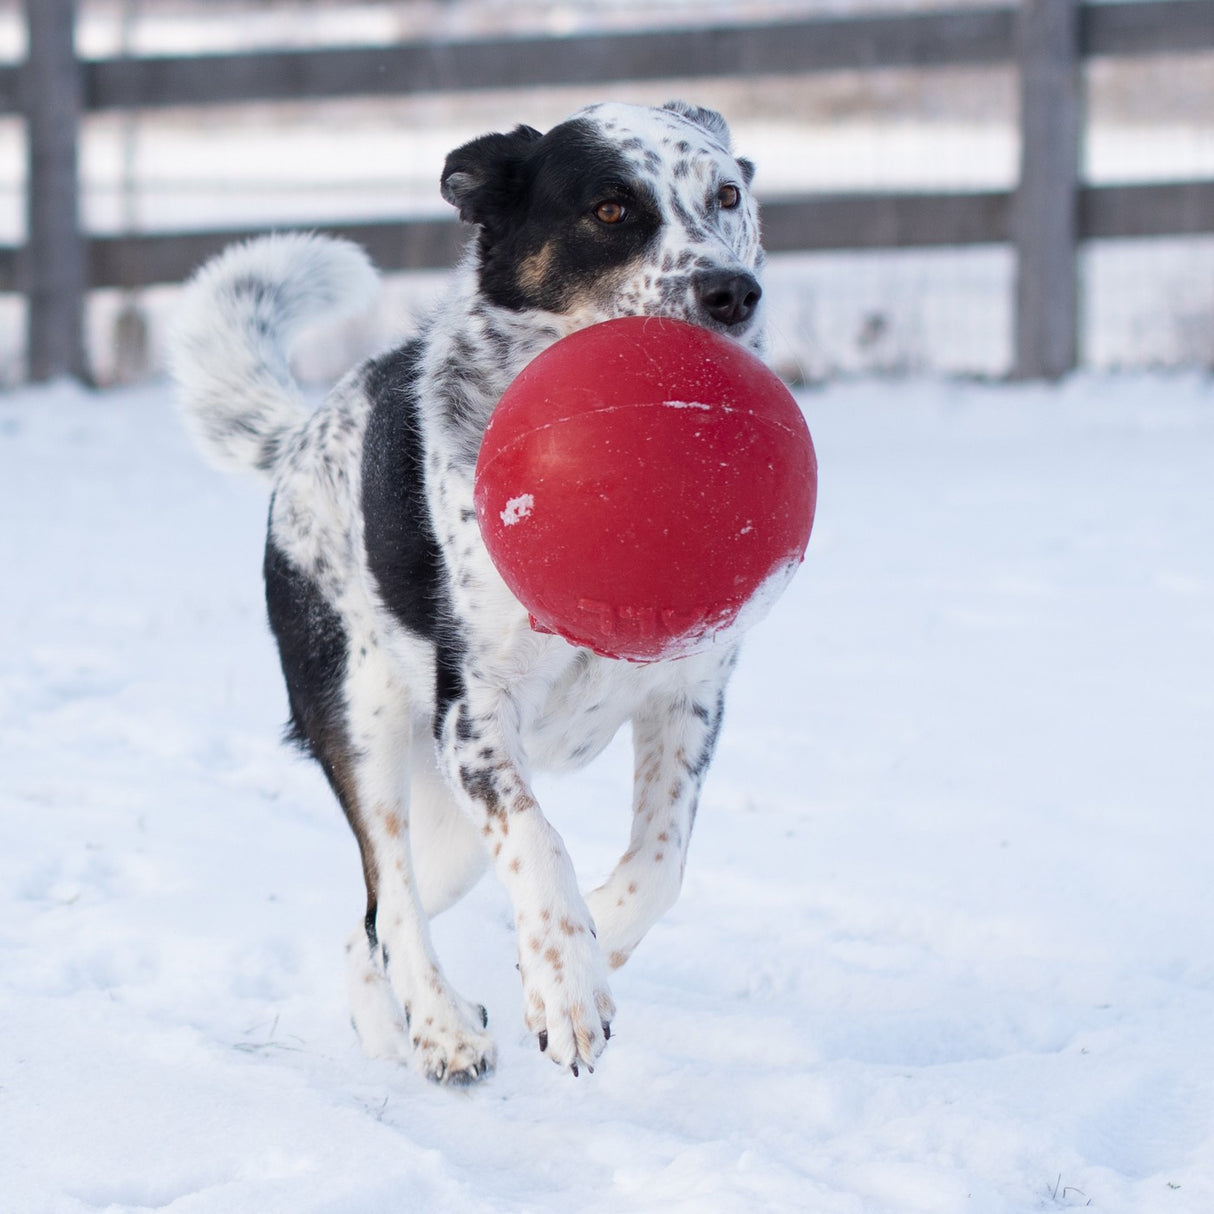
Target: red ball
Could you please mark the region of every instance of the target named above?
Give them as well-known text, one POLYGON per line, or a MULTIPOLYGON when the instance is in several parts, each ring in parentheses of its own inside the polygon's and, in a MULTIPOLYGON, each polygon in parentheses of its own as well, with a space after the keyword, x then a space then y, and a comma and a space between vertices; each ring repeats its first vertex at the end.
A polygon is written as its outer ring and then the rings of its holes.
POLYGON ((780 593, 805 555, 816 504, 816 456, 803 415, 786 387, 754 354, 722 335, 675 320, 631 316, 585 328, 554 344, 530 363, 503 395, 487 427, 476 470, 475 505, 484 542, 505 583, 530 614, 532 626, 606 656, 644 662, 696 653, 752 624, 780 593))

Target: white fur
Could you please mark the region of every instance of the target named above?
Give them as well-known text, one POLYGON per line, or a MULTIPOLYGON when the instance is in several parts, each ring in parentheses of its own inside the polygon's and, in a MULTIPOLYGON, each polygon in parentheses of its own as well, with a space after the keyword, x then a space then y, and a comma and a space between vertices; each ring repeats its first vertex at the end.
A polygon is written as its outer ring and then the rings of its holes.
POLYGON ((216 465, 229 470, 252 468, 270 475, 286 438, 297 429, 308 412, 287 365, 286 353, 307 326, 356 312, 370 302, 378 290, 378 278, 364 251, 348 242, 295 233, 275 235, 230 247, 200 270, 182 295, 170 343, 170 367, 178 384, 183 414, 201 449, 216 465), (259 293, 242 289, 252 281, 278 288, 259 293))

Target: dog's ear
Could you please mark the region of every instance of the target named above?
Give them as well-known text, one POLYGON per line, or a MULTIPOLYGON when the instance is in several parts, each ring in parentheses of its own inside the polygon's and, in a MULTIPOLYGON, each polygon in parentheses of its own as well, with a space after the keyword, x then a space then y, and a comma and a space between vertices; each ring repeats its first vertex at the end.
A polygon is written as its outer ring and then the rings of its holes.
POLYGON ((665 104, 662 108, 680 115, 699 126, 715 137, 727 150, 731 147, 731 134, 726 120, 716 111, 677 100, 673 100, 665 104))
POLYGON ((508 134, 488 134, 457 148, 448 155, 441 178, 441 191, 443 198, 457 208, 461 219, 469 223, 484 224, 490 215, 512 205, 521 181, 521 167, 536 142, 542 138, 540 131, 521 124, 508 134))
MULTIPOLYGON (((715 137, 727 151, 731 151, 731 133, 725 119, 717 111, 675 100, 665 104, 663 108, 685 117, 715 137)), ((737 163, 745 184, 748 186, 752 183, 755 172, 754 162, 739 156, 737 163)))

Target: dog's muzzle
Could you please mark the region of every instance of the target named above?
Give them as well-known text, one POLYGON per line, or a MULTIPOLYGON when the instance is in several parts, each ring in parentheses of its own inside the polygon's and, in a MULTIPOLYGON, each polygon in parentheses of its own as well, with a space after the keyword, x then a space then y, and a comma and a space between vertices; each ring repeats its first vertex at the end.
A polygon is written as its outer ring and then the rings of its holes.
POLYGON ((743 323, 751 317, 762 295, 762 287, 750 273, 718 269, 699 271, 692 280, 696 301, 706 316, 720 324, 731 327, 743 323))

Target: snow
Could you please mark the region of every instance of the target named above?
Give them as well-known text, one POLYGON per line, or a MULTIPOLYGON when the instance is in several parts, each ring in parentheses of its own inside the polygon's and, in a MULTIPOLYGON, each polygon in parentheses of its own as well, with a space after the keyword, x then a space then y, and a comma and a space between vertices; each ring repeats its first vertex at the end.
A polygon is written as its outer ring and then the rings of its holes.
POLYGON ((500 517, 504 526, 512 526, 530 516, 534 508, 535 503, 534 496, 529 493, 525 493, 508 500, 505 507, 500 513, 500 517))
MULTIPOLYGON (((5 1209, 31 1214, 160 1210, 181 1214, 375 1214, 380 1211, 1014 1212, 1085 1207, 1130 1214, 1214 1209, 1214 927, 1209 889, 1214 830, 1214 385, 1208 377, 1089 377, 1054 388, 914 380, 845 382, 801 396, 821 463, 818 520, 804 567, 747 644, 696 829, 683 898, 613 979, 620 1016, 598 1073, 575 1080, 548 1064, 523 1032, 507 903, 492 878, 434 925, 438 945, 460 990, 487 1005, 500 1048, 499 1071, 475 1092, 448 1092, 360 1054, 346 1016, 342 944, 361 911, 358 853, 318 773, 277 741, 286 706, 260 603, 261 486, 210 472, 188 447, 163 384, 96 395, 63 384, 0 396, 0 926, 0 1188, 5 1209)), ((628 752, 621 743, 584 774, 540 786, 587 883, 601 876, 627 841, 628 752)))

